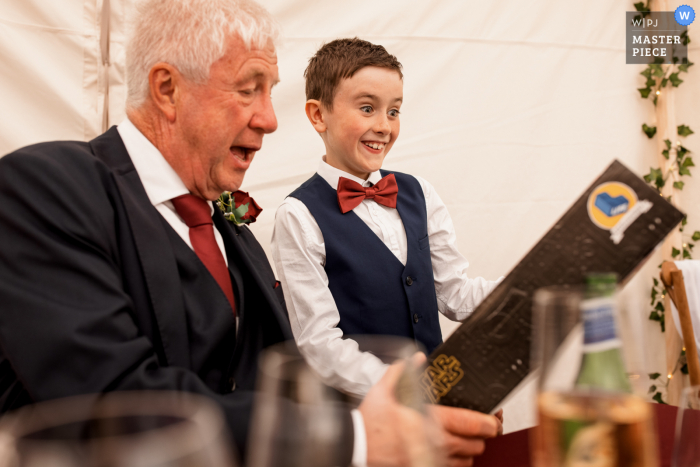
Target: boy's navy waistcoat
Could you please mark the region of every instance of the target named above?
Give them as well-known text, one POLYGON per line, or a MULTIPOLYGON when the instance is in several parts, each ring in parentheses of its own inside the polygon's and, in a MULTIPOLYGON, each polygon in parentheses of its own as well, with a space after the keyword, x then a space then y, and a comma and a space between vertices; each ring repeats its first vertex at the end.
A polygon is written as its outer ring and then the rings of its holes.
MULTIPOLYGON (((442 342, 429 246, 426 203, 419 181, 409 175, 394 172, 398 186, 397 209, 403 222, 407 238, 407 261, 405 267, 372 230, 352 211, 343 214, 339 208, 336 191, 317 173, 290 195, 304 203, 315 219, 323 235, 326 251, 325 270, 329 280, 329 286, 340 314, 339 327, 345 335, 364 334, 394 335, 414 338, 424 346, 429 354, 442 342)), ((382 177, 393 172, 381 170, 382 177)))

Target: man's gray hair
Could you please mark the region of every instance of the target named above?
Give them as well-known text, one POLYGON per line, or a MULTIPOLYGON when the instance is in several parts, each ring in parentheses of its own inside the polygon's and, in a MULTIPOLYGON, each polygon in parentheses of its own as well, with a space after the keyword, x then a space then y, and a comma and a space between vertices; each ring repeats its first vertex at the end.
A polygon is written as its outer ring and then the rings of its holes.
POLYGON ((226 53, 226 39, 232 35, 240 37, 248 49, 254 48, 263 49, 270 43, 275 44, 279 36, 280 26, 263 7, 250 0, 146 0, 137 5, 137 13, 133 19, 131 33, 126 47, 127 109, 139 108, 147 98, 149 91, 148 75, 152 66, 159 62, 169 63, 178 69, 184 77, 197 83, 206 82, 212 64, 226 53))

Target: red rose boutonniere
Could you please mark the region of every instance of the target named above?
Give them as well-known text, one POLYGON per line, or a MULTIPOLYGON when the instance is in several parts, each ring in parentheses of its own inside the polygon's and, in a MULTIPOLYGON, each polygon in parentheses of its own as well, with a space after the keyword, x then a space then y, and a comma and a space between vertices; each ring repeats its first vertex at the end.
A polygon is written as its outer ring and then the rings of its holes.
POLYGON ((226 219, 238 225, 254 223, 257 217, 262 211, 262 209, 247 192, 239 191, 234 192, 224 192, 219 198, 216 203, 219 208, 223 213, 226 219))

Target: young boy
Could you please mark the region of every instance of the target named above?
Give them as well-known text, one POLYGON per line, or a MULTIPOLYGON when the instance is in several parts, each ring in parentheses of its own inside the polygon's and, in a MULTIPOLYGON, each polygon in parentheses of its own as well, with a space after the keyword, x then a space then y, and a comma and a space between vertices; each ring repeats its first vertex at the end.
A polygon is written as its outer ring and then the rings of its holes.
POLYGON ((293 332, 300 351, 329 384, 345 392, 361 397, 383 376, 386 367, 372 354, 360 351, 356 342, 343 336, 361 334, 397 335, 416 339, 430 354, 442 341, 437 311, 456 321, 464 320, 497 284, 480 278, 469 279, 465 273, 469 263, 457 250, 453 224, 445 206, 431 185, 422 178, 380 170, 383 161, 399 134, 399 117, 403 96, 401 64, 381 46, 355 38, 336 40, 322 46, 311 60, 305 72, 307 101, 305 108, 308 119, 324 141, 326 152, 316 174, 287 197, 277 212, 272 242, 273 256, 283 288, 293 332))

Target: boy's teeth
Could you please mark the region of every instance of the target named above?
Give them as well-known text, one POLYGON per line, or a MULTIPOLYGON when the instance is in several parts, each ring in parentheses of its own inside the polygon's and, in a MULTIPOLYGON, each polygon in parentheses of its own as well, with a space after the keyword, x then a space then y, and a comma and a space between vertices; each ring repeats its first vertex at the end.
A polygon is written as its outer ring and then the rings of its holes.
POLYGON ((364 144, 374 149, 381 149, 385 146, 384 145, 383 143, 369 143, 365 142, 364 144))

